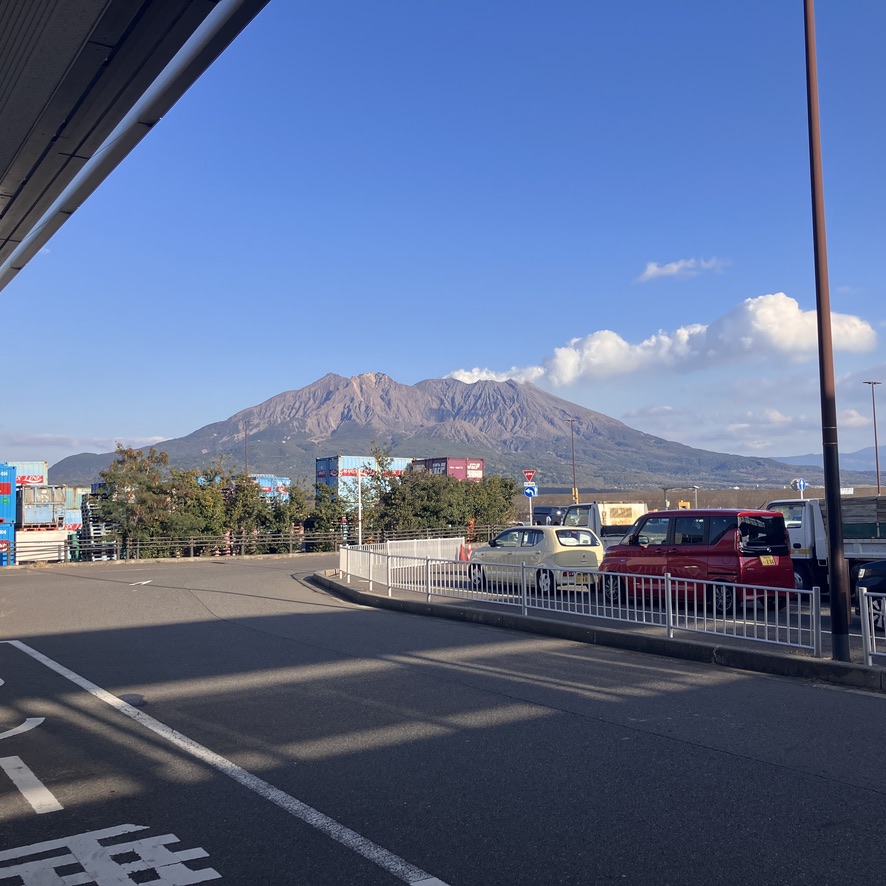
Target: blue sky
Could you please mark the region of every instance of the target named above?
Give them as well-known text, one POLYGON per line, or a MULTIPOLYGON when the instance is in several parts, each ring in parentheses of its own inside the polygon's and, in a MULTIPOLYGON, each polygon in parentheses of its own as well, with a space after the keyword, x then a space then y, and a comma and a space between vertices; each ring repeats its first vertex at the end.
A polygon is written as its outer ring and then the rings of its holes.
MULTIPOLYGON (((4 316, 16 318, 5 361, 9 374, 0 421, 0 459, 48 459, 177 437, 327 374, 386 373, 403 384, 452 374, 463 379, 518 377, 654 435, 717 452, 773 456, 822 451, 801 0, 672 0, 274 0, 0 296, 4 316)), ((883 246, 886 235, 883 93, 886 82, 886 3, 818 0, 816 10, 825 200, 841 452, 873 445, 870 380, 886 381, 883 246)))

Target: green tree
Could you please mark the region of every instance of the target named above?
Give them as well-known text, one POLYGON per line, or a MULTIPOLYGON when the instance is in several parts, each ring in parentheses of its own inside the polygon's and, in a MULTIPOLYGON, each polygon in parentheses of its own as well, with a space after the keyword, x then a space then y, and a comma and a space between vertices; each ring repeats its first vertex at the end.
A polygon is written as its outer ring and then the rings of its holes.
POLYGON ((170 494, 170 507, 164 534, 172 536, 193 535, 220 535, 227 530, 225 491, 231 488, 232 478, 219 461, 199 471, 195 470, 183 471, 170 468, 169 490, 170 494))
POLYGON ((106 470, 100 473, 105 489, 105 497, 100 501, 97 509, 101 520, 114 524, 118 527, 124 542, 161 534, 170 509, 170 496, 168 482, 168 455, 151 447, 147 453, 133 448, 125 447, 118 441, 116 449, 116 458, 106 470))
POLYGON ((266 500, 261 497, 259 486, 246 474, 238 474, 233 479, 226 496, 226 523, 228 528, 234 531, 242 533, 266 529, 269 521, 269 509, 266 500))

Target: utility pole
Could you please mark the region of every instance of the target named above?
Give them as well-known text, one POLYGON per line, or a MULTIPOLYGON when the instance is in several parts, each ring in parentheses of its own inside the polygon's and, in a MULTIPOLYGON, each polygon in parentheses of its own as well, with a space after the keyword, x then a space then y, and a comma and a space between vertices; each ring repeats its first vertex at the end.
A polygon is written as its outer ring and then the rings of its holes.
POLYGON ((249 474, 248 451, 248 447, 249 427, 252 420, 244 420, 244 472, 247 478, 249 474))
POLYGON ((828 518, 828 574, 830 590, 833 660, 851 662, 849 639, 850 607, 848 566, 844 554, 833 355, 825 227, 814 15, 814 0, 804 0, 804 23, 806 58, 807 102, 817 313, 825 496, 828 518))

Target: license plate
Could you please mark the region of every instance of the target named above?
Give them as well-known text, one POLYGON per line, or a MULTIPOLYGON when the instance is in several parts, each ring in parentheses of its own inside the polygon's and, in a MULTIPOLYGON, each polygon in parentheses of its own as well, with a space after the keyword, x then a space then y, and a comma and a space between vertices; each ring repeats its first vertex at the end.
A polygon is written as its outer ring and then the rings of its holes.
POLYGON ((760 558, 761 564, 765 566, 772 566, 776 565, 776 560, 775 556, 771 555, 761 555, 760 558))

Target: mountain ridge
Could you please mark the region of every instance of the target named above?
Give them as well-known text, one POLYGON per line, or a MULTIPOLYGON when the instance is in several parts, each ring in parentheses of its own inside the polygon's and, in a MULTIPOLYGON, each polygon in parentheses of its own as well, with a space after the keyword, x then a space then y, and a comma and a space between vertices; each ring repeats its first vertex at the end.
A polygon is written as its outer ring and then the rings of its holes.
MULTIPOLYGON (((469 384, 452 378, 422 380, 413 385, 403 385, 383 373, 366 373, 348 378, 330 372, 306 387, 281 393, 183 436, 156 445, 157 449, 167 452, 172 466, 189 470, 222 457, 241 469, 245 461, 247 439, 250 472, 279 474, 313 484, 315 458, 341 454, 368 454, 373 443, 396 457, 471 456, 485 459, 487 472, 519 476, 523 468, 535 468, 542 484, 572 486, 572 445, 575 449, 576 480, 581 488, 641 488, 655 486, 705 485, 712 488, 740 485, 784 485, 797 475, 797 466, 770 459, 723 454, 694 448, 633 429, 618 420, 547 393, 530 383, 481 381, 469 384)), ((64 458, 50 469, 51 482, 86 486, 114 459, 114 453, 85 453, 64 458)), ((822 469, 804 465, 806 480, 812 484, 822 481, 822 469)))

